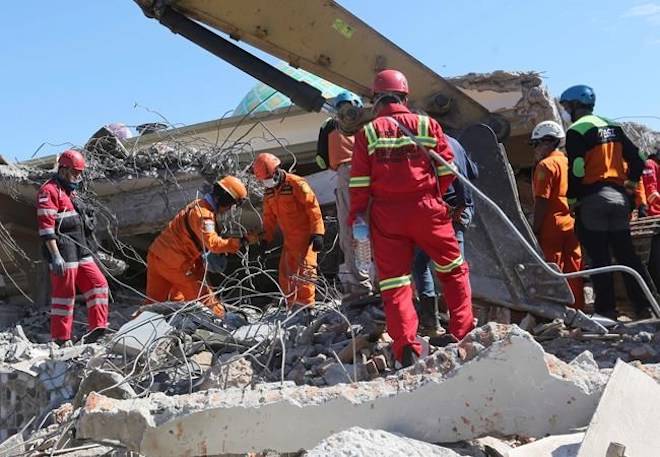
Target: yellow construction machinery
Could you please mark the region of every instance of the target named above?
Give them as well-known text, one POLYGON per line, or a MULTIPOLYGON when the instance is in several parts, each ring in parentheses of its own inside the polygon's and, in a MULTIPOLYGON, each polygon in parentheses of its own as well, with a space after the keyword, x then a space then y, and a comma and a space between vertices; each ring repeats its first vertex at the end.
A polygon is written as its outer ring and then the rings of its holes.
MULTIPOLYGON (((501 142, 509 134, 507 120, 485 108, 332 0, 135 0, 147 16, 289 97, 298 106, 309 111, 321 111, 327 103, 318 89, 304 82, 298 81, 229 40, 244 42, 367 98, 371 96, 371 84, 375 73, 384 68, 395 68, 406 74, 411 87, 410 104, 436 118, 445 130, 458 137, 480 168, 479 188, 499 205, 529 243, 537 245, 520 207, 514 175, 501 142)), ((525 250, 521 241, 493 210, 484 205, 477 208, 477 216, 467 237, 466 248, 471 270, 471 280, 475 299, 550 318, 562 318, 566 323, 594 332, 605 332, 604 328, 580 312, 566 306, 574 300, 565 280, 549 274, 538 261, 525 250)))

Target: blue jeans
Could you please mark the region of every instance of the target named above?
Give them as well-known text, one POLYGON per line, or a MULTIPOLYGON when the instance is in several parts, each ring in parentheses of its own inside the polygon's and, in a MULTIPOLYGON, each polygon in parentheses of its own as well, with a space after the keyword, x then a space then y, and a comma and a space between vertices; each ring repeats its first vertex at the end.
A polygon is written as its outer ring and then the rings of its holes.
MULTIPOLYGON (((434 297, 437 295, 434 281, 432 263, 430 257, 416 246, 415 252, 415 256, 413 261, 412 276, 419 297, 434 297)), ((456 233, 456 237, 462 254, 464 255, 464 233, 465 227, 458 224, 454 224, 454 228, 456 233)))

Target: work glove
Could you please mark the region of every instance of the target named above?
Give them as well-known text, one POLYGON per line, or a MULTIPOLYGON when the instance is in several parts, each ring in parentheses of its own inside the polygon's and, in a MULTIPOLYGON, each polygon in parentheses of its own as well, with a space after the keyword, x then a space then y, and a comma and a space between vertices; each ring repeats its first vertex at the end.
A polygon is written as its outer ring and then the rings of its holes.
POLYGON ((313 234, 310 239, 310 244, 314 252, 318 252, 322 250, 323 248, 323 235, 317 234, 313 234))
POLYGON ((58 276, 64 276, 65 270, 65 262, 63 258, 60 254, 56 254, 58 255, 53 255, 51 261, 51 265, 53 273, 58 276))

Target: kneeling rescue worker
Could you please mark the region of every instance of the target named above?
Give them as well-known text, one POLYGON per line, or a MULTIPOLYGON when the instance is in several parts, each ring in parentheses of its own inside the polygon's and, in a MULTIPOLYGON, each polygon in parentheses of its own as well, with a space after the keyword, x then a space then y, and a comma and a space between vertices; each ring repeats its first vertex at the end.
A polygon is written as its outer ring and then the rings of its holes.
POLYGON ((447 143, 440 125, 432 118, 411 113, 407 107, 408 84, 404 75, 399 71, 388 69, 377 73, 373 87, 375 119, 356 134, 350 184, 351 196, 350 226, 359 214, 365 214, 371 199, 370 228, 381 294, 385 307, 387 330, 393 340, 393 355, 405 366, 412 365, 422 350, 416 338, 418 319, 413 303, 410 272, 415 246, 419 247, 430 256, 444 292, 450 315, 449 333, 459 340, 474 328, 468 267, 461 253, 453 230, 449 207, 442 199, 454 177, 450 169, 433 162, 424 150, 402 132, 400 124, 417 135, 416 139, 426 147, 435 151, 448 162, 453 162, 453 152, 447 143))
POLYGON ((93 251, 86 236, 85 221, 80 211, 76 191, 82 181, 82 174, 85 167, 85 161, 81 153, 75 150, 66 150, 59 156, 57 175, 45 183, 39 190, 37 200, 37 214, 39 233, 45 245, 44 252, 49 262, 51 286, 51 338, 60 345, 68 341, 72 338, 74 306, 77 288, 86 299, 88 318, 88 329, 93 332, 84 340, 90 342, 98 338, 108 326, 108 283, 92 257, 93 251))
POLYGON ((218 317, 224 317, 224 308, 204 281, 207 257, 219 254, 235 254, 241 247, 242 240, 238 238, 224 238, 219 236, 216 230, 215 216, 231 209, 235 205, 241 205, 247 197, 247 189, 239 179, 233 176, 224 176, 214 184, 211 192, 187 205, 170 222, 167 227, 156 239, 149 248, 147 259, 147 280, 146 295, 152 302, 201 300, 218 317))
POLYGON ((275 155, 268 153, 261 153, 255 159, 253 166, 254 176, 266 186, 263 205, 263 237, 265 247, 273 241, 276 226, 279 225, 284 239, 282 252, 280 257, 278 282, 286 299, 288 309, 306 306, 313 306, 315 302, 315 286, 313 282, 317 266, 317 253, 322 250, 325 230, 319 203, 313 191, 304 178, 280 169, 281 161, 275 155))

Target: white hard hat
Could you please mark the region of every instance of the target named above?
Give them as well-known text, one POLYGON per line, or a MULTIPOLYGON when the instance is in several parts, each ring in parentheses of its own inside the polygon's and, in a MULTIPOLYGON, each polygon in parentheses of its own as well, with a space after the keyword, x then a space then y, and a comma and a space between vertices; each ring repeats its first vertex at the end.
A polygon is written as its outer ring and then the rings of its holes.
POLYGON ((545 137, 551 137, 559 139, 565 138, 565 133, 561 125, 556 122, 552 121, 543 121, 537 125, 533 130, 531 136, 531 140, 536 140, 541 139, 545 137))

